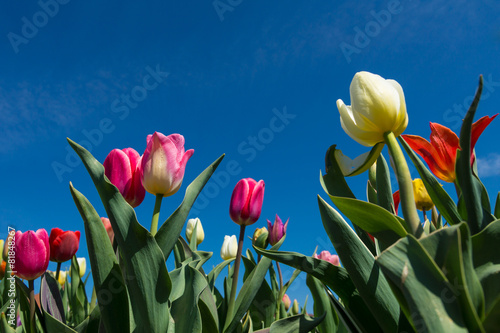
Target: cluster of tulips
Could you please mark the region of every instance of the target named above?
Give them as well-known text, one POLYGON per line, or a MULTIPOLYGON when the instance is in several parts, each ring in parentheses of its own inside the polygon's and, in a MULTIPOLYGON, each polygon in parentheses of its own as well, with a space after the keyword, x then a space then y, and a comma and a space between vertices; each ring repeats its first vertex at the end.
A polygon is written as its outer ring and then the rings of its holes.
POLYGON ((82 160, 98 192, 108 217, 100 217, 90 202, 70 183, 70 191, 84 223, 93 283, 92 300, 88 302, 75 254, 78 249, 80 233, 53 229, 49 238, 45 230, 18 232, 5 244, 7 249, 16 246, 14 265, 6 263, 6 276, 16 275, 17 293, 10 293, 5 277, 0 285, 0 332, 16 332, 6 314, 12 303, 21 320, 20 330, 31 332, 249 332, 495 332, 500 330, 500 241, 500 193, 493 210, 484 184, 479 179, 474 147, 480 135, 496 116, 486 116, 473 123, 482 90, 482 77, 459 136, 444 126, 432 122, 430 141, 414 135, 403 135, 409 121, 403 89, 398 83, 367 72, 355 74, 350 87, 351 106, 337 100, 342 128, 353 139, 371 150, 352 160, 333 145, 326 152, 326 173, 319 178, 323 188, 337 209, 318 196, 318 204, 325 230, 338 254, 322 251, 311 256, 278 250, 285 240, 289 219, 284 223, 278 215, 264 227, 255 229, 252 238, 253 251, 243 249, 246 227, 257 222, 261 214, 265 187, 264 180, 242 179, 235 185, 229 205, 229 217, 241 227, 239 235, 226 236, 219 254, 223 261, 207 273, 203 267, 213 253, 197 249, 205 237, 200 218, 188 219, 190 209, 224 156, 220 157, 187 186, 183 202, 163 223, 159 223, 162 199, 178 192, 183 181, 186 164, 194 151, 184 149, 184 136, 177 134, 166 136, 157 132, 147 137, 147 147, 142 156, 134 149, 112 150, 102 165, 84 148, 69 139, 70 144, 82 160), (301 272, 307 274, 306 282, 313 299, 313 313, 306 312, 307 300, 300 309, 297 299, 292 303, 286 292, 301 272), (149 230, 138 222, 134 208, 141 204, 147 192, 157 196, 149 230), (355 199, 346 178, 366 173, 367 177, 367 200, 355 199), (61 263, 72 259, 71 280, 58 284, 61 263), (387 146, 399 189, 393 193, 389 167, 381 151, 387 146), (437 180, 455 184, 458 202, 454 201, 437 180), (283 282, 280 263, 296 268, 290 279, 283 282), (34 300, 33 280, 41 276, 40 305, 34 300), (418 171, 420 177, 412 180, 403 149, 418 171), (49 260, 59 262, 54 276, 46 271, 49 260), (226 266, 228 270, 220 289, 214 283, 226 266), (165 262, 171 255, 175 266, 169 271, 165 262), (185 224, 186 238, 180 236, 185 224), (21 279, 30 281, 27 288, 21 279), (240 267, 245 271, 240 280, 240 267))

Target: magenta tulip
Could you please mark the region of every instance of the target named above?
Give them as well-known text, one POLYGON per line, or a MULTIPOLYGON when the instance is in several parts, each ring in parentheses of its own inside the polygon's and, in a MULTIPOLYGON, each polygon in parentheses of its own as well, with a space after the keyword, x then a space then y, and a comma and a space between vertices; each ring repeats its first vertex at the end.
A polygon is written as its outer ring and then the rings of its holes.
POLYGON ((35 232, 31 230, 24 233, 17 231, 15 235, 15 251, 14 264, 12 268, 16 275, 20 278, 28 280, 33 280, 41 276, 47 269, 49 263, 50 253, 49 238, 46 229, 39 229, 35 232))
POLYGON ((194 152, 193 148, 185 152, 184 145, 185 141, 183 136, 179 134, 173 134, 166 136, 156 131, 153 135, 148 135, 147 140, 147 147, 143 155, 141 164, 142 176, 142 183, 147 192, 157 195, 161 194, 165 197, 175 194, 179 189, 182 183, 187 162, 194 152))
POLYGON ((50 260, 57 262, 64 262, 70 260, 77 252, 79 247, 80 231, 64 231, 58 228, 52 228, 49 239, 50 249, 50 260))
POLYGON ((276 213, 275 221, 273 225, 269 220, 267 220, 269 232, 269 242, 272 246, 279 242, 281 239, 286 233, 287 225, 289 221, 289 218, 284 225, 282 221, 276 213))
POLYGON ((131 148, 127 148, 123 150, 115 149, 110 152, 103 163, 105 170, 105 174, 112 184, 116 186, 126 201, 133 207, 139 206, 142 202, 145 196, 145 190, 142 184, 140 172, 141 162, 141 157, 138 152, 131 148))
POLYGON ((323 260, 327 261, 336 266, 340 266, 340 263, 338 255, 333 255, 328 251, 323 251, 319 254, 321 255, 314 254, 313 257, 314 258, 323 260))
POLYGON ((230 204, 230 218, 236 223, 240 225, 250 225, 256 222, 259 218, 261 213, 263 201, 265 185, 263 179, 258 182, 250 178, 246 178, 240 180, 236 185, 233 191, 230 204))

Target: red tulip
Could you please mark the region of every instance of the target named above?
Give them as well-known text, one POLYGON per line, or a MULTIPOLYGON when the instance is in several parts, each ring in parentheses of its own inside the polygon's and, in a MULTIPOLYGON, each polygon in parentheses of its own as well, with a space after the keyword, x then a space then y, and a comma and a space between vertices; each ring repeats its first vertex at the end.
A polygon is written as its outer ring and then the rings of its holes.
POLYGON ((101 221, 102 221, 107 233, 111 243, 113 243, 114 237, 114 232, 111 225, 109 218, 101 217, 101 221))
POLYGON ((105 170, 105 174, 112 184, 116 186, 126 201, 133 207, 139 206, 142 202, 145 196, 145 190, 142 184, 140 175, 141 157, 138 152, 131 148, 127 148, 122 150, 115 149, 110 152, 103 163, 105 170))
POLYGON ((250 225, 254 223, 259 219, 261 212, 263 201, 265 185, 263 179, 258 182, 250 178, 246 178, 240 180, 236 185, 233 191, 230 204, 230 218, 236 223, 240 225, 250 225))
POLYGON ((64 262, 70 260, 76 253, 79 247, 80 231, 64 231, 58 228, 53 228, 51 231, 49 240, 50 246, 50 260, 57 262, 64 262))
MULTIPOLYGON (((431 131, 430 142, 419 136, 413 135, 402 135, 403 139, 407 142, 410 147, 425 160, 433 174, 440 179, 447 182, 454 182, 456 178, 455 170, 456 152, 459 148, 459 139, 457 135, 448 128, 439 124, 430 122, 431 131)), ((472 125, 471 138, 471 150, 472 152, 479 137, 484 130, 497 115, 492 116, 494 117, 485 116, 481 118, 472 125)), ((474 160, 474 153, 471 156, 471 164, 474 160)))
POLYGON ((286 233, 287 225, 289 221, 289 218, 284 225, 282 221, 276 213, 275 221, 273 225, 269 220, 267 220, 268 226, 268 230, 269 234, 268 238, 269 242, 272 246, 279 242, 283 237, 286 233))
POLYGON ((47 269, 49 263, 50 253, 49 238, 45 229, 39 229, 35 232, 30 230, 24 233, 17 231, 14 237, 15 251, 14 263, 12 269, 19 278, 30 280, 34 280, 43 274, 47 269))
POLYGON ((147 192, 154 194, 161 194, 165 197, 175 194, 179 189, 182 183, 187 162, 194 152, 193 148, 185 152, 184 145, 185 141, 183 136, 179 134, 173 134, 166 136, 156 131, 153 135, 148 135, 147 140, 147 147, 143 155, 141 164, 142 178, 142 183, 147 192))

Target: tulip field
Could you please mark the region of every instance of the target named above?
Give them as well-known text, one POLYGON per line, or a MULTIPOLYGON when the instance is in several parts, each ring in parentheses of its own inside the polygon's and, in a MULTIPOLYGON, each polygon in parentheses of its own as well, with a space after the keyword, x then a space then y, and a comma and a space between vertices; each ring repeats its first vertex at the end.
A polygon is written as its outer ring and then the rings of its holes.
POLYGON ((68 138, 69 144, 81 160, 100 197, 100 202, 92 202, 70 182, 70 192, 82 220, 83 230, 40 229, 36 230, 11 230, 3 242, 0 291, 0 332, 109 332, 125 333, 176 332, 224 333, 353 332, 500 332, 500 193, 486 187, 478 176, 475 146, 483 144, 479 138, 488 127, 498 126, 494 121, 497 115, 479 117, 484 78, 480 76, 477 90, 457 134, 439 123, 430 123, 430 140, 407 132, 409 113, 406 108, 404 89, 397 81, 367 72, 357 72, 349 86, 350 104, 337 100, 341 127, 349 137, 369 151, 355 158, 340 150, 343 143, 331 146, 325 153, 325 165, 319 180, 323 190, 316 199, 324 230, 316 231, 328 238, 336 252, 318 251, 312 255, 280 250, 287 237, 288 220, 276 215, 265 227, 255 228, 254 224, 260 219, 266 191, 266 179, 243 178, 231 184, 233 191, 227 206, 228 216, 239 228, 239 235, 225 236, 221 249, 199 250, 208 228, 199 218, 187 218, 198 197, 225 157, 221 155, 188 185, 182 180, 195 150, 186 148, 184 135, 155 133, 147 137, 147 147, 142 153, 132 148, 112 150, 103 161, 97 160, 88 149, 68 138), (287 292, 301 273, 305 275, 309 295, 308 303, 291 300, 287 292), (148 195, 154 195, 155 202, 150 224, 139 223, 135 210, 148 195), (162 202, 171 196, 184 196, 183 201, 168 218, 160 218, 162 202), (351 177, 364 178, 367 198, 356 198, 349 185, 351 177), (86 240, 89 261, 76 257, 83 236, 86 240), (456 193, 447 193, 441 182, 454 184, 456 193), (291 278, 284 279, 283 267, 294 269, 291 278), (100 216, 94 207, 102 204, 107 216, 100 216), (419 175, 412 178, 407 160, 419 175), (252 247, 244 247, 244 239, 252 238, 252 247), (51 260, 57 267, 55 271, 47 271, 51 260), (218 263, 210 267, 206 263, 211 258, 218 263), (386 145, 389 153, 385 158, 381 151, 386 145), (63 270, 62 263, 66 263, 72 268, 63 270), (397 182, 390 182, 392 172, 397 182))

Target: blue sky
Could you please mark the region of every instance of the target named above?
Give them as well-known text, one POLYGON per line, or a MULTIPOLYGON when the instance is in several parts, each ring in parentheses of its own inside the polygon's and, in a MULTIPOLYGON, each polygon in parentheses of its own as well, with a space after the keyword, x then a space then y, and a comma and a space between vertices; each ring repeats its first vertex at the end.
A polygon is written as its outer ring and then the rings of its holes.
MULTIPOLYGON (((429 121, 440 123, 458 132, 460 120, 476 90, 479 73, 485 77, 484 97, 478 109, 478 116, 498 114, 500 102, 500 7, 495 0, 471 1, 322 1, 279 3, 240 0, 119 2, 112 1, 43 0, 39 2, 4 2, 0 11, 0 138, 0 172, 3 176, 0 212, 0 236, 5 238, 8 225, 22 230, 59 227, 65 230, 84 230, 83 223, 67 188, 70 181, 92 202, 101 215, 105 212, 85 168, 70 156, 66 136, 78 142, 86 139, 94 156, 102 162, 112 149, 131 147, 143 154, 147 135, 157 131, 167 134, 180 133, 186 137, 186 149, 194 148, 195 153, 188 163, 183 187, 176 195, 164 200, 160 220, 165 220, 180 202, 187 184, 221 154, 227 154, 219 170, 237 167, 232 176, 211 181, 211 192, 204 192, 205 201, 195 207, 205 229, 206 239, 199 249, 215 252, 209 266, 220 261, 219 252, 225 235, 237 234, 239 229, 229 218, 228 209, 232 189, 239 179, 249 177, 267 182, 261 219, 249 229, 249 235, 277 213, 284 219, 290 218, 286 242, 281 249, 311 254, 314 250, 333 250, 323 229, 317 205, 317 194, 326 197, 318 181, 319 170, 324 168, 324 155, 330 144, 336 144, 347 154, 353 157, 368 150, 349 138, 341 128, 335 102, 339 97, 349 104, 349 85, 354 73, 364 70, 397 80, 404 89, 410 122, 405 133, 429 137, 429 121)), ((500 156, 496 146, 500 125, 495 119, 476 145, 483 179, 493 198, 500 184, 500 156)), ((149 194, 137 210, 138 220, 148 229, 155 199, 149 194)), ((365 198, 366 174, 348 180, 359 199, 365 198)), ((305 280, 299 280, 290 297, 303 300, 305 280)), ((78 256, 87 256, 84 236, 78 256)), ((285 278, 291 274, 291 269, 285 269, 285 278)))

